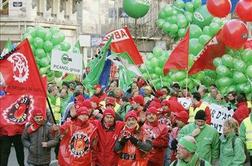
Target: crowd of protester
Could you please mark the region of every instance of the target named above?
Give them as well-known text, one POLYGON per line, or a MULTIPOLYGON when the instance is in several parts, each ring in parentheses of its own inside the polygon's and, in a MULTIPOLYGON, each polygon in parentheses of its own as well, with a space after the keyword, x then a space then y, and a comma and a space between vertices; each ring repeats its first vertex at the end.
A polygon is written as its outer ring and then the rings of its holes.
POLYGON ((1 166, 7 166, 11 143, 15 147, 17 159, 20 166, 24 165, 24 146, 29 150, 27 164, 34 166, 45 166, 50 164, 51 148, 53 148, 60 166, 173 166, 193 166, 202 165, 241 166, 248 162, 252 163, 252 123, 251 104, 243 93, 229 92, 226 96, 222 96, 215 85, 211 85, 209 89, 201 85, 192 90, 185 87, 180 87, 178 83, 156 89, 141 78, 136 78, 126 91, 120 90, 117 79, 112 81, 106 89, 97 84, 91 89, 86 89, 84 85, 77 81, 65 82, 59 88, 55 83, 48 84, 48 95, 51 111, 49 105, 45 115, 43 110, 36 109, 32 113, 32 118, 20 132, 13 136, 7 135, 0 129, 1 142, 0 161, 1 166), (223 120, 223 130, 220 134, 211 124, 212 115, 209 107, 211 103, 222 105, 230 110, 234 110, 233 117, 223 120), (181 97, 192 100, 190 107, 186 108, 177 100, 181 97))

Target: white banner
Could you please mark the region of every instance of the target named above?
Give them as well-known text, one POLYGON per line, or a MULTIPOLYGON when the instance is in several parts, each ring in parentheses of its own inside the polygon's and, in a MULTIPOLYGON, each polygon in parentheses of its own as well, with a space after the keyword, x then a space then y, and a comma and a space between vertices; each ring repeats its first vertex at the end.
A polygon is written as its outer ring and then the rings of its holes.
POLYGON ((61 51, 57 50, 53 50, 52 52, 51 61, 51 70, 58 71, 75 74, 80 75, 82 75, 83 66, 82 63, 82 56, 81 54, 66 52, 61 51))
POLYGON ((212 126, 220 133, 224 132, 223 131, 223 122, 227 119, 231 118, 234 113, 234 110, 228 110, 226 107, 215 104, 211 104, 210 106, 209 104, 209 108, 211 111, 211 126, 212 126))
POLYGON ((190 106, 192 102, 191 98, 178 98, 178 102, 187 110, 189 110, 190 106))

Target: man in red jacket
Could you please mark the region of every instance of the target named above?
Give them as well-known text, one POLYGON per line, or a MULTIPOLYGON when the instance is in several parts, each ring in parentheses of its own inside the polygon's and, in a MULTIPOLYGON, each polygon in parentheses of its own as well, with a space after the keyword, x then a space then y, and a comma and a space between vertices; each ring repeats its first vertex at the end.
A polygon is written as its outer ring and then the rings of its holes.
POLYGON ((98 136, 97 148, 94 154, 95 158, 95 165, 98 166, 117 166, 118 159, 118 155, 115 153, 113 149, 114 149, 115 143, 124 125, 124 123, 120 121, 115 122, 115 113, 113 109, 105 109, 102 120, 100 121, 94 121, 95 124, 97 128, 98 136))
POLYGON ((158 123, 158 118, 157 114, 158 110, 154 107, 152 107, 148 109, 146 113, 146 121, 144 125, 143 124, 143 129, 147 134, 152 141, 152 149, 149 154, 149 157, 148 166, 162 166, 164 165, 164 161, 165 151, 168 146, 168 129, 166 125, 158 123))
POLYGON ((238 95, 237 98, 237 109, 233 115, 233 118, 237 120, 240 125, 242 121, 249 116, 250 112, 249 108, 248 108, 246 99, 245 94, 242 93, 238 95))

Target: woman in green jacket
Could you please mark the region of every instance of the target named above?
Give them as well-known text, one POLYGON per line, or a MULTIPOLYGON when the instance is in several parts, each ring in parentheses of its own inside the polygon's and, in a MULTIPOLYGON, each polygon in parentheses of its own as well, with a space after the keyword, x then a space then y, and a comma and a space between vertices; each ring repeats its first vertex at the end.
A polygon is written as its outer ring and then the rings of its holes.
POLYGON ((240 138, 238 136, 238 127, 239 127, 238 123, 235 119, 231 118, 224 121, 223 130, 223 134, 220 138, 220 143, 221 141, 220 148, 220 166, 243 166, 245 162, 246 158, 244 146, 244 144, 240 138))

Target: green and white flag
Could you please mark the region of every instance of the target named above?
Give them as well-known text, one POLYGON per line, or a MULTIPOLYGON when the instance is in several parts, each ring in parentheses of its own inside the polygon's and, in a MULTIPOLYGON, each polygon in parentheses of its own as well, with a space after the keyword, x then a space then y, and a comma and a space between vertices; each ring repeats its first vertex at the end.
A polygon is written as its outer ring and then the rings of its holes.
POLYGON ((134 73, 138 76, 141 76, 142 75, 140 71, 136 65, 134 63, 127 53, 121 53, 119 54, 113 53, 106 59, 110 59, 113 63, 119 67, 121 66, 134 73))
POLYGON ((3 57, 14 49, 14 48, 12 43, 9 39, 6 43, 4 48, 0 56, 0 59, 4 58, 3 57))

